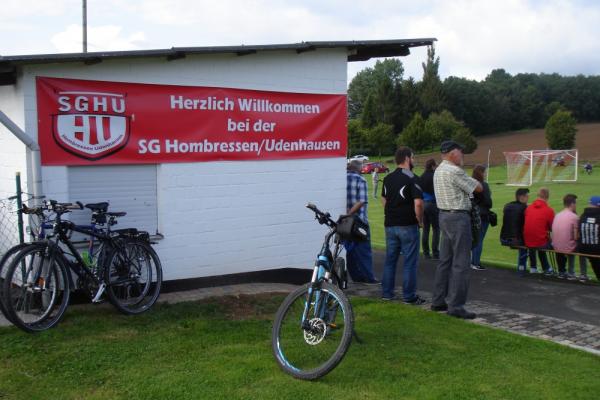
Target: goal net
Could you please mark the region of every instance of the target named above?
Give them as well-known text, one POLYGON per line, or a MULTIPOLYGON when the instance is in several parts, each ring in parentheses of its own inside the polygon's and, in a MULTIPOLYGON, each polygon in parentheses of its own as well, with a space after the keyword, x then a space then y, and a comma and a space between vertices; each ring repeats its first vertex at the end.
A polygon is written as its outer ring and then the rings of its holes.
POLYGON ((536 150, 512 152, 504 152, 507 168, 507 185, 518 186, 529 186, 536 182, 572 182, 577 181, 577 173, 578 153, 576 149, 570 150, 536 150))

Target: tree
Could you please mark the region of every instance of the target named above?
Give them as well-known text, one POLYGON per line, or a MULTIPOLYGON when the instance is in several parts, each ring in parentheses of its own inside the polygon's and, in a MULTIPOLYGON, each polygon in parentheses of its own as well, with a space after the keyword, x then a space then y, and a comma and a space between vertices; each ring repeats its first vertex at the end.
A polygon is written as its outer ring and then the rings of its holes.
POLYGON ((373 94, 369 94, 366 100, 364 107, 360 116, 363 128, 369 129, 375 126, 378 121, 377 116, 377 112, 375 102, 375 97, 373 94))
POLYGON ((477 148, 478 144, 475 138, 471 133, 469 129, 463 126, 456 131, 452 137, 452 140, 456 141, 464 146, 464 153, 467 154, 473 153, 477 148))
POLYGON ((380 123, 366 131, 366 136, 370 145, 373 150, 377 152, 379 156, 385 153, 393 152, 394 145, 394 141, 393 126, 388 124, 380 123))
POLYGON ((445 140, 455 140, 465 146, 465 153, 472 153, 477 147, 477 143, 470 130, 462 122, 457 120, 449 111, 445 110, 438 114, 436 113, 431 114, 425 122, 423 138, 428 139, 430 148, 432 148, 445 140))
POLYGON ((425 122, 423 118, 420 113, 415 113, 411 121, 404 129, 400 135, 397 140, 397 144, 407 146, 411 148, 415 151, 419 151, 425 149, 429 145, 424 138, 423 134, 425 126, 425 122))
POLYGON ((370 150, 366 144, 367 140, 365 131, 362 127, 361 121, 357 119, 350 119, 348 122, 348 155, 355 154, 362 154, 366 153, 370 150))
POLYGON ((558 110, 548 120, 545 127, 545 133, 548 146, 552 149, 572 149, 575 145, 575 139, 577 131, 575 119, 570 111, 558 110))
POLYGON ((423 73, 423 78, 420 87, 420 102, 423 115, 427 116, 433 112, 441 112, 445 107, 443 88, 439 75, 439 67, 440 59, 435 57, 435 48, 432 44, 427 51, 427 59, 426 63, 422 63, 423 73))
POLYGON ((395 94, 396 89, 402 85, 404 69, 400 60, 392 58, 390 59, 378 60, 373 68, 368 67, 358 73, 350 83, 348 90, 348 112, 350 118, 356 118, 362 113, 369 95, 373 95, 376 106, 376 118, 378 122, 382 122, 386 121, 391 122, 400 105, 396 102, 395 94))

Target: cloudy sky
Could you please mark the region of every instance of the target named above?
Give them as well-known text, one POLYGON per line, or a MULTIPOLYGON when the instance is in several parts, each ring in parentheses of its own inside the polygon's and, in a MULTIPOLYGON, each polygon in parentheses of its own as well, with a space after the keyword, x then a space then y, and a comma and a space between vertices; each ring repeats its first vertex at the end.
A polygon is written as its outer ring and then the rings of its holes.
MULTIPOLYGON (((291 43, 304 41, 438 38, 436 49, 441 59, 440 73, 443 78, 452 75, 482 80, 493 68, 503 68, 512 74, 522 72, 600 75, 600 2, 592 0, 451 0, 376 0, 337 1, 316 0, 88 0, 88 51, 101 51, 169 48, 175 46, 204 46, 291 43)), ((1 0, 0 29, 0 55, 81 52, 81 0, 1 0)), ((414 49, 410 56, 402 58, 407 75, 421 79, 421 66, 426 54, 425 49, 414 49)), ((348 68, 349 80, 358 71, 375 61, 363 63, 351 63, 348 68)))

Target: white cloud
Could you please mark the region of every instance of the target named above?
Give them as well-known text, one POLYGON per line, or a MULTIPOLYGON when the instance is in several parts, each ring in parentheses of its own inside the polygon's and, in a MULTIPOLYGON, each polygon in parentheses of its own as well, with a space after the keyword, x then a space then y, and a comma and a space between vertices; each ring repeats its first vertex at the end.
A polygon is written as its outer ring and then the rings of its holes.
MULTIPOLYGON (((600 3, 584 1, 550 0, 453 0, 422 0, 418 2, 403 0, 357 0, 352 3, 340 0, 269 0, 193 0, 88 0, 88 14, 90 50, 123 50, 145 48, 167 48, 173 46, 205 46, 282 43, 316 40, 346 40, 438 37, 437 52, 441 59, 441 77, 452 75, 482 79, 494 68, 505 68, 509 73, 528 72, 558 72, 564 74, 600 74, 600 45, 596 39, 600 34, 600 3)), ((0 54, 26 54, 40 49, 66 51, 81 51, 81 37, 79 25, 81 19, 81 0, 22 0, 9 3, 0 18, 0 32, 12 39, 0 44, 0 54)), ((407 76, 421 77, 421 63, 426 58, 424 49, 413 49, 411 56, 402 58, 407 76)), ((366 65, 372 62, 349 64, 349 75, 366 65)))
MULTIPOLYGON (((133 33, 125 37, 121 36, 122 27, 118 26, 99 26, 97 27, 88 27, 88 31, 87 35, 89 52, 100 51, 131 50, 141 49, 141 45, 145 40, 145 35, 142 31, 133 33)), ((57 34, 52 37, 51 42, 59 52, 82 52, 82 27, 78 25, 69 25, 66 30, 57 34)))

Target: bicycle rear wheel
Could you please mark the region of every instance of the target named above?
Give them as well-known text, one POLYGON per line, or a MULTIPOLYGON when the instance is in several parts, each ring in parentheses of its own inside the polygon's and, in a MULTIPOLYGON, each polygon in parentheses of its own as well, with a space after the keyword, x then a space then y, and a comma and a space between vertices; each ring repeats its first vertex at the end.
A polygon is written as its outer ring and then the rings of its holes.
POLYGON ((67 274, 67 268, 60 257, 53 257, 48 255, 48 245, 41 243, 35 243, 26 246, 16 254, 8 267, 2 290, 3 303, 10 321, 16 326, 27 332, 33 333, 49 329, 58 323, 64 314, 69 301, 69 282, 67 274))
POLYGON ((109 301, 121 312, 125 314, 139 314, 149 309, 158 299, 162 282, 162 267, 158 255, 146 241, 131 239, 114 249, 107 259, 104 272, 104 278, 107 286, 106 290, 109 301))
POLYGON ((272 348, 276 361, 283 371, 299 379, 312 380, 322 377, 336 367, 345 355, 350 345, 352 337, 354 318, 351 305, 344 293, 337 287, 325 282, 309 296, 310 284, 304 286, 291 293, 284 301, 277 312, 272 332, 272 348), (306 306, 308 310, 307 320, 302 327, 302 317, 306 306))

